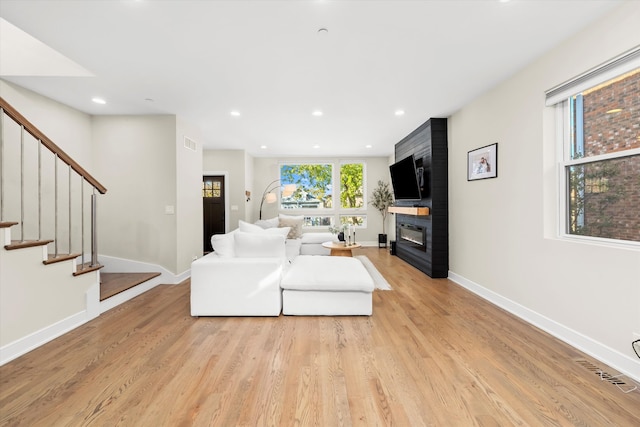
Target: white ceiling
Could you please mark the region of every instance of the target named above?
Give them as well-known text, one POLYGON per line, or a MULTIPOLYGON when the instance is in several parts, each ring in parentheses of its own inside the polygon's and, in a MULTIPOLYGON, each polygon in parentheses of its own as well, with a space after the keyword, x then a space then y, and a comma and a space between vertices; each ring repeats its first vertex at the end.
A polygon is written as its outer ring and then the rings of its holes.
MULTIPOLYGON (((3 48, 0 60, 16 66, 3 66, 2 78, 90 114, 173 114, 201 128, 204 147, 210 149, 243 149, 255 156, 386 156, 392 154, 394 144, 430 117, 445 117, 527 65, 531 61, 620 3, 616 0, 513 0, 506 3, 495 0, 432 0, 428 1, 304 0, 233 0, 0 0, 0 16, 70 60, 58 67, 52 56, 45 69, 29 70, 17 63, 29 59, 3 48), (94 96, 105 98, 106 106, 90 102, 94 96), (324 111, 321 117, 311 115, 317 109, 324 111), (232 109, 241 112, 239 117, 230 116, 232 109), (406 112, 402 117, 394 114, 399 108, 406 112)), ((4 47, 18 42, 3 40, 4 47)))

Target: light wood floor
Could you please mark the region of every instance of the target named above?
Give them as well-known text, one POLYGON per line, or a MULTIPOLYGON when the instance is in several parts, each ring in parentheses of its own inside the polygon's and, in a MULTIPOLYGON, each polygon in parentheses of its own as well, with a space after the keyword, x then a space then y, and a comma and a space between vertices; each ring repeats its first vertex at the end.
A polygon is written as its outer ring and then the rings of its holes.
POLYGON ((613 375, 617 372, 526 324, 445 279, 432 280, 398 258, 374 247, 355 251, 368 256, 395 290, 374 292, 374 315, 365 317, 192 318, 189 314, 189 285, 160 286, 108 312, 97 319, 0 368, 0 425, 38 426, 309 426, 512 426, 640 426, 640 391, 625 394, 610 382, 601 380, 588 366, 596 366, 613 375))

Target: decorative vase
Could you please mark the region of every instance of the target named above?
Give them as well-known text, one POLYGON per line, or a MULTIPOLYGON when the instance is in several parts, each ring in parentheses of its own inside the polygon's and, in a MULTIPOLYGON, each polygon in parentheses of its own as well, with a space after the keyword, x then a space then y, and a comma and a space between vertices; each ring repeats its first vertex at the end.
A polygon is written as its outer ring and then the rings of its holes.
POLYGON ((344 232, 339 232, 337 235, 338 240, 342 242, 346 241, 345 240, 344 232))

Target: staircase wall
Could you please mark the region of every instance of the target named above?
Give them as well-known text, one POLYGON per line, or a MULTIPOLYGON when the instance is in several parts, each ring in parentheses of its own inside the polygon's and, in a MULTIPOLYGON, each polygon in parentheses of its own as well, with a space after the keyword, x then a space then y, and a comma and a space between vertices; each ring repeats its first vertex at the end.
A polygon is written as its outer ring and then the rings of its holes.
MULTIPOLYGON (((93 272, 73 277, 74 267, 73 260, 47 265, 42 262, 46 256, 46 247, 33 247, 9 251, 0 247, 0 365, 7 362, 61 335, 99 315, 99 272, 93 272)), ((9 239, 10 229, 2 228, 0 232, 0 237, 3 247, 9 239)))

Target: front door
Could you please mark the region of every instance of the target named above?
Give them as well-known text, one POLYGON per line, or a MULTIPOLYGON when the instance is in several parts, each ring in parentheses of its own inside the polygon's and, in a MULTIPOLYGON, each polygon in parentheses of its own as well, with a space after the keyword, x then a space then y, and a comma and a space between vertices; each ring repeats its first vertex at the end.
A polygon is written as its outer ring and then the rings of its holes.
POLYGON ((212 234, 225 234, 225 217, 224 176, 204 176, 203 179, 203 228, 204 232, 203 239, 203 243, 204 253, 212 252, 211 239, 212 234))

